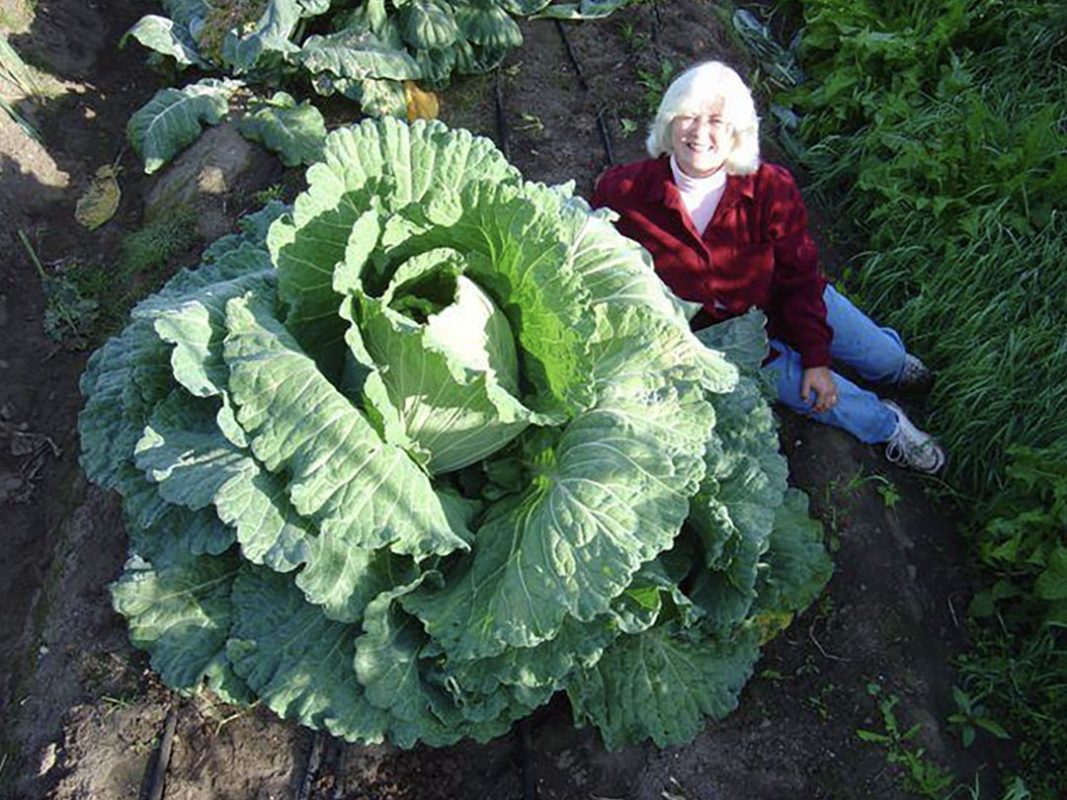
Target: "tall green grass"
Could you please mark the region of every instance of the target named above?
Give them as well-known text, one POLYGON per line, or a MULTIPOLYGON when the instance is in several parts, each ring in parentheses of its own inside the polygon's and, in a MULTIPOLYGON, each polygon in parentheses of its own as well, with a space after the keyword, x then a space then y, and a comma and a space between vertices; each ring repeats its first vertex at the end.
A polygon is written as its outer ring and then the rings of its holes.
POLYGON ((1067 436, 1067 300, 1066 242, 1067 180, 1067 5, 1048 2, 1001 3, 990 0, 943 0, 878 3, 816 0, 802 3, 810 34, 801 52, 812 79, 785 98, 806 114, 800 135, 810 145, 802 157, 819 190, 844 212, 870 247, 852 266, 852 288, 873 314, 902 331, 913 348, 936 368, 939 377, 926 420, 951 450, 949 478, 968 492, 985 496, 1002 484, 1009 445, 1047 446, 1067 436))
POLYGON ((799 60, 809 79, 775 98, 803 115, 800 159, 814 180, 816 196, 832 207, 839 225, 866 249, 848 269, 849 288, 875 317, 897 328, 937 372, 937 382, 926 406, 925 426, 936 432, 951 454, 947 478, 967 501, 961 505, 975 557, 984 565, 987 584, 971 608, 977 646, 960 663, 968 694, 984 701, 1015 738, 1027 787, 1035 800, 1067 798, 1067 544, 1067 4, 1055 0, 791 0, 782 4, 806 25, 799 60))

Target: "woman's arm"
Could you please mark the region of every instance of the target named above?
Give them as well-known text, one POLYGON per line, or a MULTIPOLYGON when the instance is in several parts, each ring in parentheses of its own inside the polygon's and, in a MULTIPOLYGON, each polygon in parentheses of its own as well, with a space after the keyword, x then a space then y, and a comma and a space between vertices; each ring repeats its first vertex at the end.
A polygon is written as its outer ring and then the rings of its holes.
POLYGON ((774 269, 771 288, 771 306, 767 311, 773 315, 784 339, 801 354, 803 368, 826 367, 831 364, 830 349, 832 332, 826 320, 826 309, 823 297, 826 281, 819 269, 818 251, 808 229, 808 214, 802 198, 793 178, 785 168, 768 165, 767 185, 763 193, 764 227, 774 249, 774 269))
POLYGON ((832 331, 826 320, 826 309, 823 297, 826 281, 819 269, 818 251, 808 229, 808 214, 800 192, 788 171, 781 167, 769 166, 769 186, 764 205, 767 233, 773 243, 775 260, 771 291, 771 307, 768 311, 776 317, 776 325, 784 339, 800 353, 803 369, 801 396, 806 400, 814 394, 813 411, 823 412, 836 403, 837 392, 829 366, 831 362, 830 349, 832 331))

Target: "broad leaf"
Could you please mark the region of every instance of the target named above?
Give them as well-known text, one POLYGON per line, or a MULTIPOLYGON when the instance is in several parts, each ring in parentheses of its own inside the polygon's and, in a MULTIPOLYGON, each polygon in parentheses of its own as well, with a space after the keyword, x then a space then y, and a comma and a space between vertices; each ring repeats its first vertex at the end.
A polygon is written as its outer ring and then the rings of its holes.
POLYGON ((317 108, 309 103, 296 104, 292 97, 279 91, 266 103, 261 105, 241 120, 239 128, 241 134, 252 141, 258 142, 268 149, 277 152, 286 166, 308 165, 321 159, 326 133, 324 120, 317 108))
POLYGON ((312 73, 327 72, 336 77, 354 80, 373 79, 388 79, 397 81, 418 79, 421 75, 418 65, 405 51, 395 49, 383 43, 372 33, 366 32, 342 31, 338 33, 324 36, 314 35, 308 38, 297 57, 300 63, 312 73))
POLYGON ((128 137, 134 149, 144 160, 146 173, 153 173, 201 135, 203 123, 217 124, 227 112, 229 100, 237 85, 232 82, 204 79, 181 89, 168 88, 160 91, 143 107, 132 116, 127 126, 128 137))
POLYGON ((758 655, 758 641, 754 635, 743 635, 722 645, 711 641, 691 641, 681 636, 673 636, 667 627, 657 627, 643 633, 618 639, 592 669, 581 672, 566 688, 578 723, 591 722, 598 727, 609 750, 650 738, 659 748, 690 742, 700 731, 706 717, 721 719, 737 707, 740 691, 749 678, 758 655))
POLYGON ((133 37, 142 45, 154 51, 173 58, 180 67, 195 66, 206 69, 209 65, 199 54, 195 40, 187 27, 167 18, 155 15, 147 15, 139 20, 120 40, 120 48, 129 37, 133 37))

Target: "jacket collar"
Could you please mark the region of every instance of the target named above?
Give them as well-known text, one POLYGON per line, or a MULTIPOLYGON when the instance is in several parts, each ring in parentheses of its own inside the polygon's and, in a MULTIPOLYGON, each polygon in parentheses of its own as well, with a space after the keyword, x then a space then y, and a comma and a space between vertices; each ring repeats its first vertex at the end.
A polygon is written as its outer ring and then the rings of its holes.
MULTIPOLYGON (((652 179, 646 182, 645 201, 654 204, 661 203, 670 207, 680 207, 681 199, 673 178, 668 156, 664 154, 651 161, 652 179)), ((724 193, 719 205, 724 208, 734 207, 743 198, 752 201, 755 197, 755 174, 749 175, 728 175, 724 193)))

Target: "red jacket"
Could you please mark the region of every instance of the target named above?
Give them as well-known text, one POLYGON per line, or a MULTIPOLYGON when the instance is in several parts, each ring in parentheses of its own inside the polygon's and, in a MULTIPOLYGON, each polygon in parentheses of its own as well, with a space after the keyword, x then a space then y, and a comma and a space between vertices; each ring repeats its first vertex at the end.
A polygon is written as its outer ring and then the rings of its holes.
POLYGON ((755 305, 767 314, 769 335, 792 345, 801 355, 803 368, 829 366, 832 331, 827 323, 823 292, 827 281, 818 268, 818 251, 807 229, 807 211, 792 175, 780 166, 765 163, 751 176, 728 176, 724 193, 702 237, 693 226, 674 181, 667 156, 610 168, 599 178, 592 200, 593 207, 609 207, 622 216, 615 224, 620 232, 644 246, 652 255, 657 274, 680 298, 700 302, 713 322, 742 314, 755 305))

